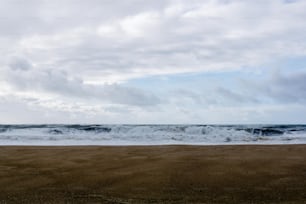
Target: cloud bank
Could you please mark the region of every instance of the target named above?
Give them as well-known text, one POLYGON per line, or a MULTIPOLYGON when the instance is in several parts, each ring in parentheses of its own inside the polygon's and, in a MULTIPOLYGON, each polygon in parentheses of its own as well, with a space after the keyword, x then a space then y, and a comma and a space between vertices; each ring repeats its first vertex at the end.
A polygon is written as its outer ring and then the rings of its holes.
POLYGON ((0 92, 3 115, 0 122, 53 122, 57 120, 65 122, 82 122, 82 118, 92 122, 128 123, 223 122, 270 122, 280 117, 273 110, 282 110, 284 119, 287 116, 292 118, 297 110, 304 111, 306 68, 302 67, 302 71, 273 71, 269 67, 260 68, 281 60, 306 56, 306 25, 303 21, 306 17, 306 2, 277 0, 262 1, 222 0, 193 0, 189 1, 171 0, 144 1, 136 0, 119 1, 97 0, 83 1, 59 0, 49 1, 27 0, 2 0, 0 7, 0 92), (220 76, 228 75, 238 86, 232 87, 224 83, 221 76, 216 78, 216 83, 203 81, 199 86, 167 86, 160 88, 148 82, 146 86, 132 85, 131 81, 151 77, 162 78, 182 74, 198 74, 220 73, 220 76), (231 73, 256 73, 259 67, 263 74, 259 80, 247 79, 247 74, 243 74, 245 82, 239 82, 241 76, 232 76, 231 73), (34 118, 25 117, 19 120, 7 115, 15 115, 14 106, 19 107, 26 113, 38 112, 34 118), (269 116, 260 116, 258 109, 264 110, 269 116))

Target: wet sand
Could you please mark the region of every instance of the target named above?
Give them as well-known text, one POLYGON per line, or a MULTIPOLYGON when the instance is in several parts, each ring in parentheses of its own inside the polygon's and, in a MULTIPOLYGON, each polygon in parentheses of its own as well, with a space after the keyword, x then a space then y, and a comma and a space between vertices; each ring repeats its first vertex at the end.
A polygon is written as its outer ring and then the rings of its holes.
POLYGON ((112 147, 12 147, 4 146, 0 147, 0 203, 285 203, 306 203, 306 145, 288 145, 278 146, 158 146, 112 147))

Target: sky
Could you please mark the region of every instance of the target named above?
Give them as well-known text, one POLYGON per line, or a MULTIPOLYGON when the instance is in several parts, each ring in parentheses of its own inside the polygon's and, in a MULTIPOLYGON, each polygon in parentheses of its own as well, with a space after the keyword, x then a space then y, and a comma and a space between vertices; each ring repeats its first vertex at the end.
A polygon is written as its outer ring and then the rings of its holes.
POLYGON ((0 0, 0 123, 7 124, 59 123, 134 124, 270 124, 306 123, 306 0, 123 0, 0 0))

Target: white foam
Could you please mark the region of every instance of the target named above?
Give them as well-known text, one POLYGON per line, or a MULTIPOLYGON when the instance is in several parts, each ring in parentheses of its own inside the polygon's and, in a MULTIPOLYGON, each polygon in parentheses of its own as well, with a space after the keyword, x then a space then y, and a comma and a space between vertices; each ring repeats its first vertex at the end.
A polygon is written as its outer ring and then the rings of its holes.
POLYGON ((168 145, 172 144, 183 145, 210 145, 253 144, 306 144, 306 127, 302 126, 287 126, 283 127, 273 126, 268 128, 261 126, 216 126, 194 125, 100 125, 79 125, 75 126, 63 125, 45 125, 40 126, 13 126, 5 127, 0 126, 0 145, 168 145), (282 134, 277 134, 279 130, 282 134))

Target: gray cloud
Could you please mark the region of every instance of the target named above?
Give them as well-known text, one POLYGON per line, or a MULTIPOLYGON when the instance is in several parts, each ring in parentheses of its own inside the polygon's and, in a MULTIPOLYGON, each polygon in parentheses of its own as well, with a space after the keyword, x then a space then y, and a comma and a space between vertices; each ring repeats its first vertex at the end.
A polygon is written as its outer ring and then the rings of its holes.
POLYGON ((225 87, 218 86, 214 88, 204 89, 206 91, 199 92, 198 90, 197 92, 186 89, 181 89, 171 92, 171 98, 170 102, 183 107, 187 105, 188 106, 191 104, 199 108, 202 107, 229 107, 242 106, 257 105, 261 102, 256 97, 254 93, 245 94, 240 90, 232 90, 225 87))
MULTIPOLYGON (((236 92, 236 89, 235 91, 222 87, 218 87, 215 91, 217 99, 218 97, 219 99, 219 103, 223 104, 221 105, 232 104, 240 105, 247 104, 253 104, 260 103, 260 100, 256 98, 256 95, 250 96, 249 94, 236 92)), ((238 91, 240 91, 239 89, 238 91)))
POLYGON ((15 59, 11 59, 11 61, 9 65, 9 67, 13 70, 19 70, 26 71, 30 69, 31 69, 32 65, 27 60, 23 58, 13 58, 15 59))
POLYGON ((270 104, 278 105, 283 104, 283 105, 294 104, 304 105, 306 101, 306 73, 302 71, 297 71, 290 73, 278 69, 271 72, 267 72, 265 76, 255 79, 251 77, 247 77, 242 79, 238 77, 232 81, 231 87, 228 87, 218 81, 211 87, 205 87, 205 82, 201 88, 201 89, 194 90, 184 89, 180 89, 170 92, 170 102, 179 106, 184 106, 189 103, 201 107, 201 106, 226 107, 230 107, 243 106, 241 107, 256 106, 254 107, 270 104))
MULTIPOLYGON (((51 1, 31 0, 2 0, 0 6, 0 96, 13 96, 22 103, 15 102, 17 107, 24 107, 23 103, 33 106, 70 111, 74 109, 81 109, 89 113, 111 110, 118 113, 125 110, 136 115, 135 118, 125 117, 140 122, 144 117, 148 121, 159 121, 168 111, 172 118, 178 117, 177 121, 185 121, 187 116, 201 119, 196 108, 212 108, 217 113, 224 111, 232 119, 231 110, 240 106, 245 108, 245 115, 252 115, 254 111, 250 106, 301 104, 305 102, 306 77, 304 72, 294 74, 280 73, 255 81, 249 81, 236 88, 228 87, 222 83, 209 87, 198 87, 194 89, 187 87, 174 87, 172 91, 156 92, 155 87, 127 86, 129 80, 151 76, 160 76, 184 73, 196 73, 237 71, 247 69, 251 72, 254 67, 279 60, 306 55, 306 11, 306 1, 263 0, 255 1, 232 0, 226 1, 214 0, 210 1, 194 0, 189 1, 173 0, 157 0, 153 1, 133 0, 120 1, 116 0, 55 0, 51 1), (25 100, 32 97, 36 102, 25 100), (154 113, 150 107, 156 108, 154 113)), ((215 112, 209 110, 200 114, 209 114, 215 112)))
POLYGON ((10 64, 11 70, 7 70, 2 73, 5 81, 18 92, 31 92, 52 94, 64 98, 74 97, 80 100, 94 100, 98 102, 121 104, 125 104, 135 106, 153 106, 158 104, 161 102, 159 98, 153 94, 137 88, 129 87, 117 84, 92 85, 83 83, 82 79, 71 77, 65 72, 54 69, 50 70, 41 70, 33 67, 28 63, 23 60, 21 64, 19 59, 14 63, 10 64))
POLYGON ((4 57, 13 54, 18 54, 24 56, 41 67, 47 66, 66 71, 71 76, 77 76, 86 81, 99 82, 123 80, 149 75, 194 72, 212 70, 237 69, 242 66, 258 65, 271 59, 275 59, 285 56, 292 56, 305 55, 305 23, 304 25, 306 3, 302 1, 287 3, 281 0, 267 1, 212 1, 145 1, 132 0, 126 1, 87 1, 40 1, 32 0, 25 2, 15 0, 2 2, 0 15, 1 38, 5 40, 12 40, 10 48, 2 50, 4 57))
POLYGON ((269 100, 275 103, 304 103, 306 100, 306 73, 302 72, 284 73, 279 70, 277 70, 269 74, 266 78, 265 78, 256 82, 252 81, 244 82, 244 83, 248 88, 250 92, 251 92, 261 100, 269 100))

